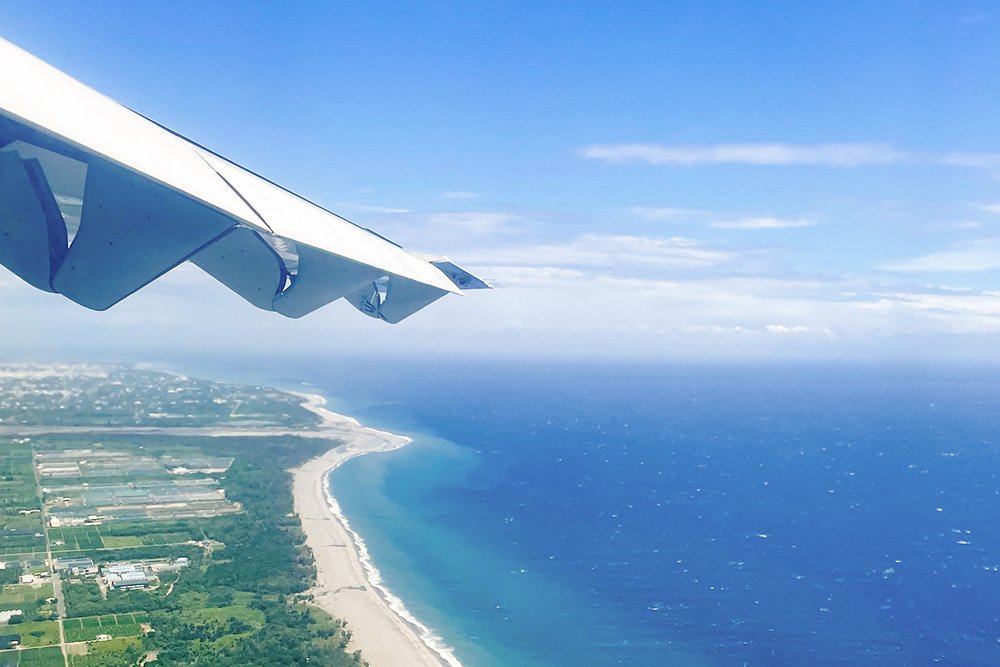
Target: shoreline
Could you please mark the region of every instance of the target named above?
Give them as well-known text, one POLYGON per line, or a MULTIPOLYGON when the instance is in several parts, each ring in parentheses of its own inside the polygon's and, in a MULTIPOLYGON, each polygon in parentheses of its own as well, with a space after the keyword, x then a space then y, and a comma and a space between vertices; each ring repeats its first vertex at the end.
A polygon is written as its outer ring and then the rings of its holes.
POLYGON ((335 617, 345 620, 352 635, 347 650, 361 650, 363 659, 373 667, 415 666, 436 667, 463 667, 442 639, 412 616, 400 600, 382 584, 380 573, 372 562, 364 541, 352 528, 329 489, 328 474, 350 459, 369 453, 393 451, 411 443, 411 438, 363 426, 356 420, 325 409, 326 399, 319 395, 287 391, 303 399, 302 406, 320 417, 319 431, 342 440, 342 444, 292 470, 294 506, 314 558, 317 580, 313 589, 314 603, 335 617))

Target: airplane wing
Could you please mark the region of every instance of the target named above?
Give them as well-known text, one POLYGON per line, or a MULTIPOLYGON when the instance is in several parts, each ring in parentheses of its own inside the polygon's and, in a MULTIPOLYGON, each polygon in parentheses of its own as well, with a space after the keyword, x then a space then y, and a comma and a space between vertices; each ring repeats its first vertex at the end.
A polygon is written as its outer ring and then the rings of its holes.
POLYGON ((445 295, 490 286, 448 261, 427 261, 113 101, 0 38, 0 263, 36 288, 61 294, 88 309, 105 310, 186 260, 192 262, 257 307, 296 319, 341 297, 369 316, 394 324, 445 295))

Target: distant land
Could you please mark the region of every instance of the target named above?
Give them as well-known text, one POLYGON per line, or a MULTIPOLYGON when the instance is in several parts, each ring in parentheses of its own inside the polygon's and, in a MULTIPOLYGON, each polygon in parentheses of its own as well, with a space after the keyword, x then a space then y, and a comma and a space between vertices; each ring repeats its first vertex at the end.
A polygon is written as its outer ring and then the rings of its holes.
POLYGON ((345 444, 323 431, 319 412, 302 407, 303 398, 267 388, 218 383, 123 366, 5 364, 0 366, 0 659, 2 667, 125 667, 131 665, 314 665, 334 667, 367 665, 360 652, 348 649, 351 631, 312 601, 317 569, 298 516, 294 513, 290 470, 345 444))

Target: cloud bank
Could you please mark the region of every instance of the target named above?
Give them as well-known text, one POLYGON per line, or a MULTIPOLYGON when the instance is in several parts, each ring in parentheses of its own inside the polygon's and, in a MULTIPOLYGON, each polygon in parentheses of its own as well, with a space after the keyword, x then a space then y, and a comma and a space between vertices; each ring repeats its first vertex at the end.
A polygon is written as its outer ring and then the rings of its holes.
POLYGON ((581 151, 583 157, 614 163, 643 162, 654 165, 667 165, 690 166, 706 164, 739 164, 776 166, 799 165, 834 167, 851 167, 894 164, 907 159, 907 155, 881 143, 838 143, 803 145, 772 143, 725 144, 710 146, 670 146, 641 143, 623 144, 595 144, 584 147, 581 151))
POLYGON ((792 220, 786 219, 780 219, 768 217, 749 217, 728 221, 718 221, 710 223, 709 227, 724 229, 741 229, 748 230, 771 229, 785 229, 812 226, 817 224, 815 220, 801 219, 792 220))

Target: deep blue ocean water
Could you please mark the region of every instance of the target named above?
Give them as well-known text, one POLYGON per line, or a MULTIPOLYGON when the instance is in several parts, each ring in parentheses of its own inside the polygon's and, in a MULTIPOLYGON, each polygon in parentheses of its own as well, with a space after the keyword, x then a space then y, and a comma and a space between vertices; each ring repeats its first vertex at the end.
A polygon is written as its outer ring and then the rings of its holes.
POLYGON ((1000 374, 997 369, 919 366, 507 364, 481 362, 366 365, 328 363, 285 372, 279 380, 312 382, 337 408, 367 423, 414 435, 415 443, 397 452, 354 459, 332 474, 332 489, 356 530, 364 537, 388 585, 418 618, 441 634, 465 665, 595 666, 600 665, 1000 665, 1000 374))

